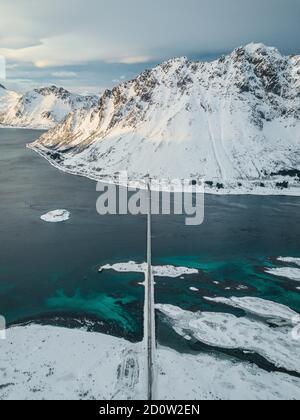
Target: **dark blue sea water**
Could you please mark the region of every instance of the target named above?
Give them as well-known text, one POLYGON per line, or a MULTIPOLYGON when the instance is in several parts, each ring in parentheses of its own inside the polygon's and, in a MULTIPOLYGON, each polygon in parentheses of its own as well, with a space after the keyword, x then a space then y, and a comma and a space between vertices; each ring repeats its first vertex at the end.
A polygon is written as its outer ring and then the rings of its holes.
MULTIPOLYGON (((142 334, 143 296, 142 275, 133 273, 121 274, 109 271, 99 274, 97 268, 102 264, 134 260, 140 262, 145 261, 146 249, 146 221, 144 216, 99 216, 96 211, 96 202, 98 195, 95 182, 63 173, 50 166, 48 162, 24 147, 39 136, 40 132, 28 130, 0 129, 0 313, 6 317, 9 323, 37 320, 41 322, 77 326, 89 319, 94 323, 95 329, 138 340, 142 334), (49 224, 39 220, 42 214, 60 208, 71 211, 71 219, 65 223, 49 224)), ((156 290, 156 302, 177 305, 189 310, 226 310, 204 300, 202 296, 257 296, 283 303, 300 312, 298 283, 264 274, 263 267, 276 265, 275 258, 279 256, 300 256, 300 198, 286 197, 233 196, 205 196, 205 223, 198 227, 186 227, 182 216, 165 216, 155 217, 153 223, 153 252, 154 264, 171 264, 199 268, 200 274, 177 279, 157 279, 156 290), (189 291, 190 287, 199 288, 199 293, 189 291), (240 285, 248 287, 240 290, 240 285)), ((170 331, 159 323, 158 338, 163 343, 174 339, 170 331)), ((234 313, 238 311, 225 308, 234 313)))

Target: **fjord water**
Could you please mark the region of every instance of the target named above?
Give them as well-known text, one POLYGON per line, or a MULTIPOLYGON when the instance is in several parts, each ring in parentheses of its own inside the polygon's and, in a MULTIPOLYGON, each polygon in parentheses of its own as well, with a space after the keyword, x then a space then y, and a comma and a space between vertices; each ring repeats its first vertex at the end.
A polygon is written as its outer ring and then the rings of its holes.
MULTIPOLYGON (((71 326, 82 326, 82 321, 96 329, 139 341, 142 334, 143 296, 142 275, 133 273, 121 274, 110 271, 99 273, 98 267, 107 263, 134 261, 143 262, 146 257, 146 222, 144 216, 99 216, 96 211, 96 202, 98 195, 95 182, 60 172, 32 151, 26 148, 26 144, 36 139, 42 133, 37 131, 12 129, 0 129, 0 314, 4 315, 10 324, 31 321, 35 321, 71 326), (65 209, 71 212, 71 219, 63 223, 53 224, 40 221, 40 215, 54 209, 65 209)), ((189 310, 218 310, 218 306, 204 300, 203 296, 256 296, 283 303, 300 312, 298 283, 264 274, 263 267, 276 265, 275 258, 279 256, 291 256, 300 257, 300 198, 290 197, 235 196, 209 196, 205 197, 205 223, 198 227, 186 227, 182 216, 165 216, 153 217, 153 252, 154 264, 170 264, 199 268, 200 274, 176 279, 157 278, 156 289, 156 302, 176 305, 189 310), (199 288, 199 293, 191 292, 190 287, 199 288)), ((163 326, 158 329, 158 338, 165 343, 173 334, 163 326)), ((228 312, 238 313, 238 310, 226 308, 228 312)))

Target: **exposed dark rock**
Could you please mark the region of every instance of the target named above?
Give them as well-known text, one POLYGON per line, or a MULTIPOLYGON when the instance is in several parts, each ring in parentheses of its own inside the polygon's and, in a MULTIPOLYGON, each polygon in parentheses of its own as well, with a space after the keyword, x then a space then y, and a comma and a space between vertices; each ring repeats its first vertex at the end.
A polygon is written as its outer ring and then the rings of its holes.
POLYGON ((276 173, 271 173, 271 176, 283 176, 296 177, 300 178, 300 170, 296 169, 288 169, 284 170, 281 170, 276 173))
POLYGON ((276 186, 277 188, 286 189, 289 187, 289 182, 287 181, 283 181, 285 182, 277 183, 276 182, 276 186))
POLYGON ((210 187, 213 187, 214 184, 213 181, 207 181, 204 183, 210 187))

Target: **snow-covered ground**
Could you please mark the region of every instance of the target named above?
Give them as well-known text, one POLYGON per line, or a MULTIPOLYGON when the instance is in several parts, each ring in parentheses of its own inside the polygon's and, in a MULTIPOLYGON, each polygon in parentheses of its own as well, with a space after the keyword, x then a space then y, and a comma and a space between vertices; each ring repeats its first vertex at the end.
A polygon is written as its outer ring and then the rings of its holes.
POLYGON ((62 210, 58 209, 58 210, 51 211, 41 216, 41 220, 51 223, 56 223, 63 222, 69 220, 70 216, 70 212, 66 210, 62 210))
POLYGON ((0 399, 97 399, 101 400, 120 399, 126 399, 134 395, 138 398, 143 398, 142 366, 140 366, 138 358, 139 346, 131 344, 123 340, 104 335, 84 332, 83 331, 33 325, 24 327, 15 327, 8 330, 6 340, 0 342, 0 369, 1 373, 0 388, 0 399))
MULTIPOLYGON (((168 265, 163 266, 153 266, 153 275, 159 277, 165 277, 176 278, 185 275, 199 274, 198 270, 185 267, 179 267, 168 265)), ((99 268, 100 272, 104 270, 113 270, 119 272, 128 272, 145 273, 147 270, 147 264, 145 263, 139 264, 133 261, 125 263, 119 263, 111 265, 105 265, 99 268)))
POLYGON ((102 181, 113 181, 120 171, 128 171, 130 183, 150 176, 154 179, 181 179, 206 180, 206 192, 221 194, 253 194, 300 195, 299 173, 300 133, 300 61, 299 57, 284 57, 278 50, 259 44, 252 44, 238 49, 231 54, 213 62, 192 62, 185 58, 173 59, 143 73, 132 81, 123 83, 102 95, 98 107, 85 111, 80 110, 71 114, 60 124, 44 135, 30 147, 45 157, 55 166, 64 171, 102 181))
POLYGON ((215 356, 211 354, 203 354, 197 355, 181 354, 166 348, 159 348, 157 357, 159 365, 158 390, 157 396, 162 400, 282 400, 300 399, 300 379, 279 373, 269 373, 251 364, 238 362, 215 356))
MULTIPOLYGON (((0 342, 0 399, 5 400, 64 400, 93 399, 102 400, 145 399, 145 379, 144 370, 145 360, 141 344, 132 344, 124 340, 96 333, 89 333, 84 331, 34 325, 22 327, 13 327, 7 331, 7 340, 0 342)), ((158 369, 155 397, 160 400, 237 400, 273 400, 300 399, 300 379, 281 373, 269 373, 252 364, 239 362, 210 354, 191 355, 179 353, 166 347, 158 347, 157 354, 158 369)))

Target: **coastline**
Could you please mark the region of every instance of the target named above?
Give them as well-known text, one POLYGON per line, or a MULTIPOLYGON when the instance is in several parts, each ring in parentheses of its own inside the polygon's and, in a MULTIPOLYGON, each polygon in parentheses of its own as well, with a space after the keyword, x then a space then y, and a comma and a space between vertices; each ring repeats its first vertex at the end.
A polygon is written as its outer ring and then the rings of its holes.
POLYGON ((7 129, 27 130, 44 131, 48 131, 55 126, 55 124, 51 126, 21 126, 5 125, 0 123, 0 128, 7 129))
MULTIPOLYGON (((241 188, 240 187, 234 188, 223 188, 221 189, 204 187, 204 193, 206 194, 220 196, 246 196, 244 195, 253 196, 281 196, 300 197, 300 186, 295 188, 281 189, 252 186, 253 189, 250 188, 251 184, 249 184, 249 187, 241 188)), ((89 179, 96 182, 101 182, 107 184, 113 184, 129 188, 146 189, 147 187, 146 183, 136 181, 128 182, 128 184, 121 184, 108 175, 107 177, 97 177, 90 173, 85 173, 71 169, 67 169, 62 166, 49 157, 48 154, 49 150, 36 147, 33 142, 26 145, 27 148, 35 152, 48 161, 55 168, 65 173, 89 179)), ((255 183, 261 182, 260 180, 256 180, 255 183)))

